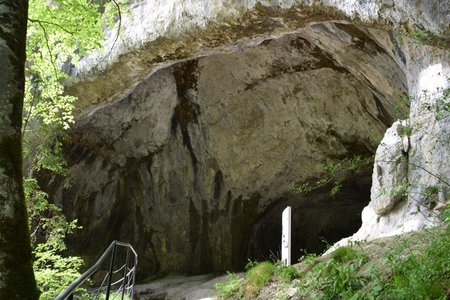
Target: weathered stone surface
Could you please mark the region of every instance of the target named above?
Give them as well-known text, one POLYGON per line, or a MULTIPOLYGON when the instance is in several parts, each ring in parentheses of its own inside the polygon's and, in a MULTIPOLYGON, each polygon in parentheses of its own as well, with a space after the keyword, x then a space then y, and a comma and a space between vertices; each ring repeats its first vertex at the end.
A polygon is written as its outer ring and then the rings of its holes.
MULTIPOLYGON (((133 1, 131 13, 135 19, 123 19, 123 36, 114 47, 115 31, 111 32, 104 54, 95 59, 87 58, 67 92, 80 97, 77 122, 64 149, 73 175, 73 186, 65 190, 60 178, 43 178, 55 201, 63 204, 64 210, 70 217, 79 219, 85 230, 73 239, 78 251, 86 255, 94 255, 114 238, 129 241, 139 250, 141 274, 161 275, 170 272, 199 273, 243 267, 247 256, 277 248, 271 242, 259 242, 263 239, 280 241, 268 224, 277 226, 274 220, 277 209, 287 204, 292 205, 299 220, 293 237, 298 246, 320 251, 318 236, 334 237, 351 233, 356 214, 366 202, 367 174, 347 182, 337 200, 331 202, 325 191, 319 191, 307 198, 289 193, 294 182, 315 180, 323 175, 318 164, 355 154, 369 155, 374 152, 367 135, 381 134, 393 122, 392 105, 403 93, 419 96, 423 90, 444 86, 442 76, 448 76, 448 55, 435 48, 408 43, 391 32, 373 29, 398 29, 406 34, 419 30, 443 36, 449 31, 450 15, 447 1, 371 0, 366 1, 316 0, 241 1, 225 0, 157 1, 133 1)), ((410 139, 398 137, 392 128, 378 156, 371 204, 363 210, 363 227, 353 238, 371 238, 416 229, 435 222, 433 206, 448 199, 448 188, 441 175, 448 174, 448 145, 449 117, 433 122, 425 118, 428 108, 436 104, 436 97, 425 103, 422 99, 413 101, 410 122, 412 130, 410 139), (391 197, 392 189, 406 182, 410 185, 408 197, 391 197), (381 160, 394 160, 394 165, 386 164, 381 160)))
MULTIPOLYGON (((170 276, 165 278, 159 279, 147 284, 140 284, 135 286, 135 298, 138 300, 150 300, 157 299, 161 300, 165 299, 170 300, 209 300, 218 299, 216 296, 215 284, 220 283, 228 282, 228 276, 224 275, 220 276, 215 276, 211 274, 206 275, 200 275, 188 277, 178 276, 170 276)), ((239 272, 239 276, 243 277, 245 274, 239 272)))
POLYGON ((172 0, 132 1, 130 17, 123 15, 121 31, 122 35, 117 39, 117 27, 110 32, 103 52, 86 58, 82 67, 74 72, 78 74, 78 81, 69 89, 70 93, 80 96, 79 108, 83 108, 91 104, 119 98, 128 90, 146 78, 151 68, 159 68, 174 60, 205 55, 209 52, 235 52, 239 42, 257 36, 264 38, 296 30, 312 22, 335 20, 345 20, 387 30, 399 29, 405 32, 428 31, 445 36, 445 32, 449 33, 450 15, 450 8, 446 0, 414 0, 387 1, 383 0, 352 1, 346 0, 246 0, 241 1, 227 0, 191 0, 187 1, 172 0))
MULTIPOLYGON (((364 240, 393 235, 420 229, 439 224, 438 212, 433 208, 444 205, 449 201, 450 149, 449 145, 450 129, 450 115, 448 110, 443 109, 443 105, 448 104, 449 99, 444 97, 443 90, 450 88, 450 58, 447 50, 428 46, 410 45, 405 51, 408 64, 408 73, 411 101, 411 106, 409 118, 406 122, 409 128, 408 147, 403 146, 403 152, 407 149, 404 161, 406 162, 407 197, 402 198, 394 207, 387 205, 389 199, 380 198, 376 191, 379 181, 375 174, 373 180, 372 202, 362 211, 362 226, 358 232, 334 245, 332 249, 345 244, 352 240, 364 240)), ((388 181, 390 185, 401 184, 405 177, 405 171, 403 165, 395 163, 390 166, 385 166, 392 171, 384 173, 382 180, 388 181)), ((395 146, 390 155, 400 158, 401 146, 398 137, 394 142, 395 146)), ((400 126, 397 121, 386 133, 386 137, 395 135, 395 127, 400 126)), ((387 150, 385 145, 380 145, 376 153, 387 150)), ((378 172, 374 167, 374 173, 378 172)))
POLYGON ((404 196, 407 181, 408 159, 407 155, 409 142, 407 133, 405 131, 408 125, 405 121, 397 121, 387 130, 383 139, 377 149, 374 164, 371 194, 371 200, 370 205, 377 215, 381 216, 389 212, 404 196))
POLYGON ((323 240, 332 243, 352 234, 358 230, 361 225, 361 212, 370 199, 370 187, 371 179, 370 170, 366 172, 360 172, 357 177, 344 183, 336 197, 330 197, 330 187, 325 187, 320 191, 309 193, 303 197, 289 197, 289 192, 273 201, 271 207, 263 212, 254 224, 248 242, 248 256, 259 261, 270 259, 280 259, 280 242, 282 226, 281 221, 281 214, 284 208, 288 205, 292 207, 292 263, 296 262, 303 256, 309 253, 322 253, 327 247, 323 240))
MULTIPOLYGON (((74 238, 73 246, 86 255, 94 255, 114 238, 131 242, 139 252, 141 274, 157 275, 175 271, 195 273, 241 268, 246 262, 253 228, 261 216, 281 202, 298 201, 307 209, 309 199, 290 193, 293 184, 322 177, 320 163, 356 154, 368 155, 374 152, 368 133, 381 134, 392 122, 392 102, 407 90, 407 80, 398 41, 387 32, 370 30, 343 22, 311 23, 295 32, 242 41, 230 48, 228 53, 216 52, 171 63, 154 70, 122 97, 90 107, 80 114, 64 150, 73 176, 73 185, 65 190, 59 178, 43 178, 55 201, 63 204, 64 211, 69 217, 79 219, 84 231, 74 238)), ((316 239, 330 228, 348 234, 348 228, 339 228, 330 209, 330 216, 322 220, 316 239)), ((313 198, 326 203, 325 197, 316 194, 313 198)), ((281 240, 276 236, 267 235, 267 239, 281 240)), ((329 206, 338 205, 339 199, 329 206)))

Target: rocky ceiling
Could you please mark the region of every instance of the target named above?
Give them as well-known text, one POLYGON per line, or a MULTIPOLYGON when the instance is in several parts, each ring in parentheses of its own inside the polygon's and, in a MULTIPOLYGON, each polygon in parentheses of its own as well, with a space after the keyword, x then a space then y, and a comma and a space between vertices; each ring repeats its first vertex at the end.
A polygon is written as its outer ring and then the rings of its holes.
POLYGON ((132 243, 138 251, 141 276, 159 275, 171 272, 200 273, 243 268, 248 256, 263 257, 275 252, 279 239, 279 212, 287 203, 294 207, 294 228, 299 232, 294 242, 296 257, 304 251, 321 251, 321 238, 335 240, 356 231, 360 225, 359 213, 369 200, 370 171, 349 178, 341 192, 332 199, 324 189, 308 195, 296 195, 291 192, 292 185, 323 177, 321 164, 353 155, 369 156, 374 153, 371 136, 381 136, 393 120, 393 102, 408 89, 401 41, 391 33, 348 23, 334 21, 311 23, 296 31, 268 37, 257 37, 236 43, 229 52, 215 52, 171 62, 151 71, 147 77, 129 88, 123 96, 88 107, 79 116, 64 150, 72 175, 72 185, 65 189, 61 178, 45 175, 41 178, 54 201, 63 205, 64 212, 71 218, 78 219, 83 230, 71 238, 73 250, 93 259, 113 238, 132 243))

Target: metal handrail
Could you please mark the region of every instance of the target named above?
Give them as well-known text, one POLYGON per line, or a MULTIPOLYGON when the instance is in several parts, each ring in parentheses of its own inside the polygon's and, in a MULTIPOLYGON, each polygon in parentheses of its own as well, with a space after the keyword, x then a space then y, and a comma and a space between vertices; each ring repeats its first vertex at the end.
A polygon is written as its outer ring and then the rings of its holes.
MULTIPOLYGON (((108 256, 112 250, 113 254, 111 260, 107 289, 108 293, 107 298, 108 298, 111 285, 112 273, 115 258, 116 248, 118 246, 126 247, 133 252, 135 260, 134 261, 134 265, 131 270, 135 270, 137 264, 138 258, 137 254, 133 247, 130 244, 117 241, 113 241, 104 252, 94 265, 92 266, 73 282, 54 299, 57 300, 64 300, 68 298, 73 295, 74 291, 79 287, 92 275, 99 269, 106 260, 108 256)), ((127 261, 124 266, 126 271, 128 263, 128 253, 127 255, 127 261)), ((132 283, 134 286, 134 275, 133 273, 132 283)))

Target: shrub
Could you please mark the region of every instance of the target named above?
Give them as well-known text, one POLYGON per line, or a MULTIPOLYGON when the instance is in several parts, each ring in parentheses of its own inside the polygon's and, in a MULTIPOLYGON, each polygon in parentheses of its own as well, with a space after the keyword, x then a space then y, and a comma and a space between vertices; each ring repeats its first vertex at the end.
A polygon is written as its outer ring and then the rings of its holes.
POLYGON ((283 264, 279 263, 278 262, 276 270, 276 274, 284 281, 286 282, 290 282, 295 279, 300 277, 300 273, 298 269, 294 266, 284 266, 283 264))
POLYGON ((247 298, 258 294, 260 289, 268 282, 277 267, 273 263, 268 261, 263 262, 256 263, 250 261, 246 267, 248 271, 245 279, 243 289, 244 287, 244 294, 247 298))
POLYGON ((356 258, 357 256, 357 252, 350 247, 344 246, 336 249, 331 255, 334 259, 340 262, 345 262, 350 261, 356 258))
POLYGON ((440 229, 433 233, 432 242, 420 252, 413 253, 403 258, 395 257, 389 261, 391 269, 390 279, 385 286, 384 293, 387 298, 395 296, 398 299, 448 299, 450 292, 448 289, 450 285, 450 252, 447 250, 450 249, 450 230, 448 226, 443 229, 440 229))
POLYGON ((244 281, 244 278, 243 278, 238 275, 237 274, 228 272, 227 274, 228 280, 227 282, 221 283, 217 283, 215 286, 217 293, 220 298, 227 298, 238 299, 242 298, 242 285, 244 281))

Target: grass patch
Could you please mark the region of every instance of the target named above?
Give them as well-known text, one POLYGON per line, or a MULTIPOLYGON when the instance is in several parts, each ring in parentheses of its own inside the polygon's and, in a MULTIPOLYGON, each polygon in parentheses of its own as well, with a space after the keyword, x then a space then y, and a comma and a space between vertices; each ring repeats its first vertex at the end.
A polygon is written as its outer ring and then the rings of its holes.
POLYGON ((343 246, 336 249, 331 255, 334 260, 341 262, 347 262, 357 258, 358 254, 356 252, 353 248, 347 246, 343 246))
POLYGON ((217 283, 215 286, 216 291, 219 298, 224 299, 241 299, 243 295, 243 291, 242 288, 244 280, 244 278, 243 278, 238 275, 237 274, 228 272, 227 275, 227 281, 223 283, 217 283))
MULTIPOLYGON (((367 262, 367 256, 362 253, 358 253, 350 247, 340 247, 333 252, 328 260, 314 264, 297 286, 300 296, 307 298, 330 299, 350 299, 356 294, 358 290, 362 288, 367 281, 365 277, 359 275, 358 270, 367 262)), ((311 262, 306 262, 311 265, 311 262)))
POLYGON ((286 291, 296 289, 295 299, 350 299, 355 300, 362 299, 394 299, 398 300, 421 299, 450 299, 450 228, 448 224, 450 220, 450 211, 444 211, 443 218, 447 225, 419 232, 410 233, 395 237, 390 237, 368 243, 362 242, 339 248, 327 256, 308 255, 296 266, 284 267, 280 262, 276 263, 269 262, 249 263, 245 279, 230 276, 229 282, 218 286, 220 298, 233 299, 256 299, 259 294, 270 293, 270 297, 286 298, 286 291), (220 293, 220 289, 225 290, 226 285, 232 292, 227 295, 220 293), (269 287, 262 288, 270 283, 269 287))
POLYGON ((251 262, 250 261, 246 268, 248 269, 243 288, 244 290, 244 296, 249 297, 256 296, 261 288, 268 282, 274 272, 276 268, 275 264, 269 261, 266 261, 257 263, 251 262))
POLYGON ((215 286, 217 295, 222 299, 254 299, 259 293, 262 287, 268 283, 271 279, 281 280, 284 282, 290 282, 296 278, 300 278, 300 273, 295 266, 290 266, 286 267, 280 262, 273 263, 269 261, 257 262, 251 262, 250 260, 246 267, 247 272, 244 278, 240 277, 234 273, 228 273, 228 280, 223 283, 217 283, 215 286))
POLYGON ((311 267, 297 285, 300 296, 306 299, 405 299, 450 299, 450 242, 450 228, 445 226, 410 236, 407 240, 399 237, 389 239, 389 244, 383 244, 377 246, 379 252, 375 255, 361 250, 365 247, 359 247, 358 251, 350 247, 342 247, 337 249, 324 261, 311 260, 307 262, 311 267), (375 257, 380 251, 382 252, 382 257, 375 257))

